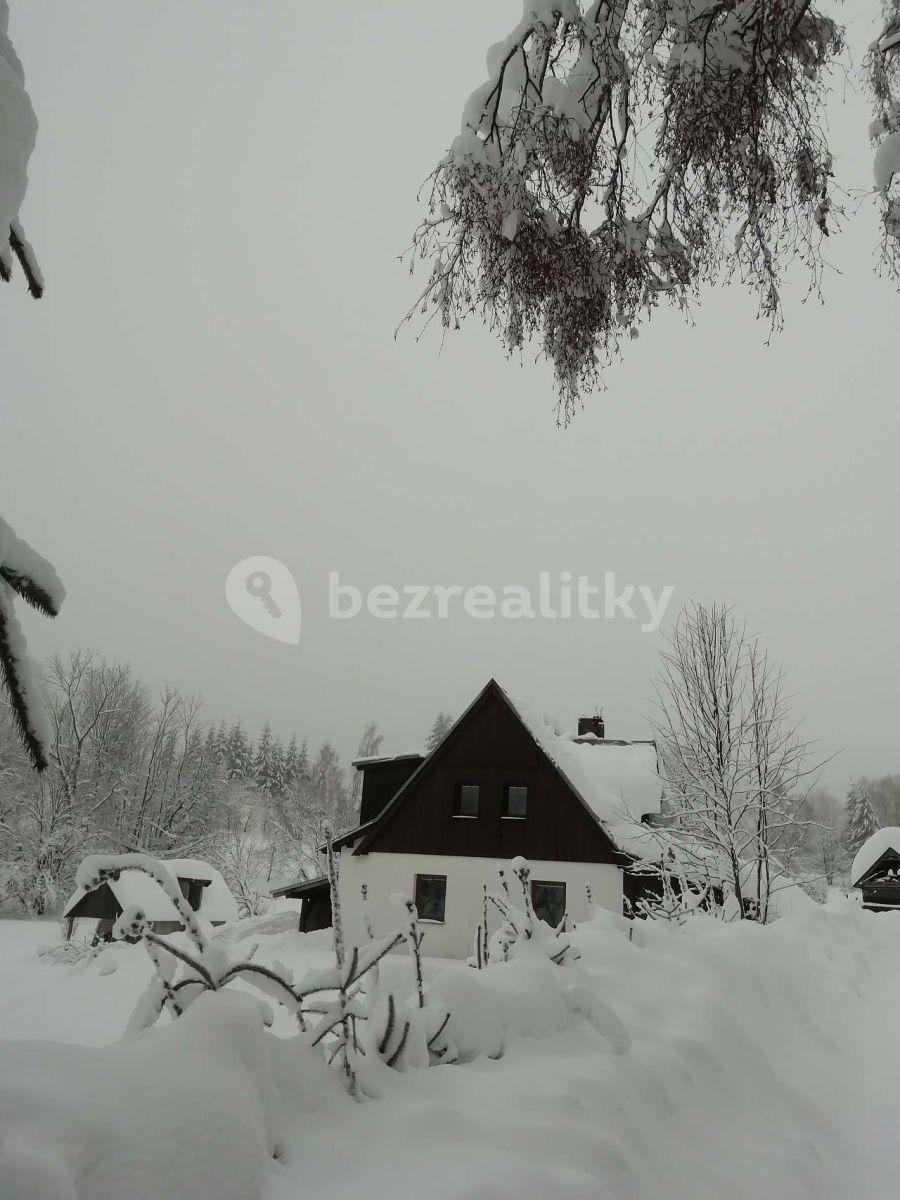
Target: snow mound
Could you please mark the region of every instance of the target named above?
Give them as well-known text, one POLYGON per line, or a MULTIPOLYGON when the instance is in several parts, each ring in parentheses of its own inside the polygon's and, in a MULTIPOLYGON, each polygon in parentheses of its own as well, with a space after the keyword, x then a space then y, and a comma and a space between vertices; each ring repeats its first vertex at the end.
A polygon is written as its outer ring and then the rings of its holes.
POLYGON ((270 1055, 273 1044, 264 1032, 261 1006, 250 997, 234 992, 202 995, 179 1021, 106 1048, 96 1049, 45 1042, 0 1042, 0 1176, 4 1200, 208 1200, 251 1200, 261 1194, 264 1165, 277 1149, 277 1093, 270 1055))
POLYGON ((887 850, 893 850, 900 854, 900 827, 885 827, 875 832, 862 844, 853 861, 850 876, 850 887, 856 887, 861 879, 887 850))

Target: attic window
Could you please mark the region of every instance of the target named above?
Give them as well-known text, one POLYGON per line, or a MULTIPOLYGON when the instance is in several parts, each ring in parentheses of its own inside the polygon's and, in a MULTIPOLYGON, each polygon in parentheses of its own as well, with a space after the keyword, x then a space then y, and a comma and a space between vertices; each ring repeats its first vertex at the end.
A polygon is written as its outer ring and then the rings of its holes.
POLYGON ((479 812, 479 804, 480 790, 479 785, 462 783, 458 785, 454 815, 464 817, 477 817, 479 812))
POLYGON ((442 875, 421 875, 417 874, 415 878, 415 906, 420 920, 444 923, 447 877, 442 875))
POLYGON ((527 817, 528 789, 526 785, 507 785, 505 789, 505 804, 504 813, 505 817, 522 818, 527 817))
POLYGON ((538 918, 554 928, 559 926, 566 912, 566 884, 562 882, 554 882, 533 880, 532 885, 532 904, 535 914, 538 918))

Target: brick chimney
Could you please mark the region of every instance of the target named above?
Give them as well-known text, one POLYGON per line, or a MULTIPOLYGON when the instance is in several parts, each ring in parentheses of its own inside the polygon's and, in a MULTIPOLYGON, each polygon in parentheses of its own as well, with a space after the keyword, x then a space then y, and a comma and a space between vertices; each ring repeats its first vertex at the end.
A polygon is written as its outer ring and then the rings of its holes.
POLYGON ((591 716, 583 716, 578 719, 578 737, 592 734, 601 739, 605 738, 605 726, 603 717, 599 714, 591 716))

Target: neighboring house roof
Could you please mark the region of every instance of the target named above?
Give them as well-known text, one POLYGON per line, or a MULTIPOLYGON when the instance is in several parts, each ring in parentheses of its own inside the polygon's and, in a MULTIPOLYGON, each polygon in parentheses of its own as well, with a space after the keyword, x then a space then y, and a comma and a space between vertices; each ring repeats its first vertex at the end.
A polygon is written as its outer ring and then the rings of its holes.
POLYGON ((850 887, 858 887, 880 864, 881 860, 891 852, 900 858, 900 827, 887 827, 876 831, 860 847, 853 861, 850 874, 850 887))
MULTIPOLYGON (((238 910, 236 901, 220 873, 208 863, 193 859, 160 860, 176 881, 182 879, 193 880, 203 884, 199 915, 209 922, 229 922, 238 919, 238 910)), ((159 922, 179 921, 177 910, 156 882, 144 872, 131 869, 122 871, 117 880, 108 880, 106 884, 121 909, 139 907, 150 921, 159 922)), ((65 907, 64 916, 68 915, 88 893, 80 887, 70 898, 65 907)))

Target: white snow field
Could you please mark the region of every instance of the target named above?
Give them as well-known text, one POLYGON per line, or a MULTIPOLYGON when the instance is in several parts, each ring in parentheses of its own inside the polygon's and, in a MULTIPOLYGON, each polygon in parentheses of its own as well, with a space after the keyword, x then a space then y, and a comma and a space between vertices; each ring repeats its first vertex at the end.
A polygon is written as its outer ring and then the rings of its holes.
MULTIPOLYGON (((844 1200, 848 1195, 884 1200, 898 1196, 896 1136, 900 1106, 900 917, 865 913, 849 900, 834 900, 824 907, 794 912, 768 927, 695 917, 680 928, 599 915, 572 935, 582 960, 563 969, 529 953, 480 973, 459 963, 428 962, 428 983, 452 1008, 456 1041, 467 1062, 397 1072, 380 1063, 369 1081, 379 1095, 357 1103, 342 1090, 341 1077, 300 1044, 286 1018, 264 1031, 260 1005, 236 988, 200 997, 180 1020, 122 1039, 129 1011, 149 978, 150 966, 140 946, 115 945, 87 963, 61 964, 36 951, 59 937, 57 924, 0 920, 0 1190, 3 1200, 292 1200, 307 1196, 322 1200, 613 1200, 844 1200)), ((283 913, 230 927, 223 939, 258 941, 257 962, 281 962, 296 971, 331 963, 328 933, 301 935, 293 929, 294 914, 283 913)), ((385 960, 393 977, 409 971, 405 958, 385 960)))

